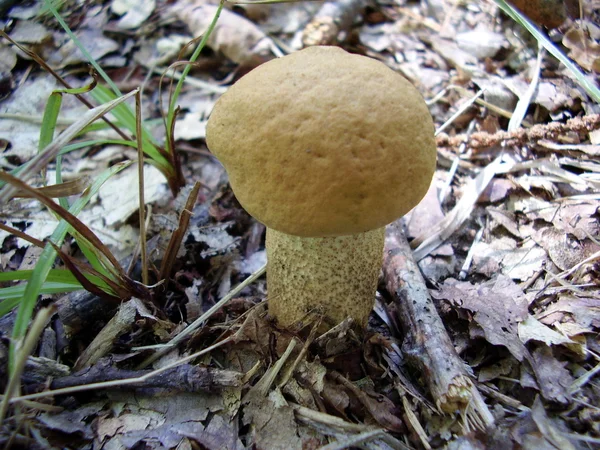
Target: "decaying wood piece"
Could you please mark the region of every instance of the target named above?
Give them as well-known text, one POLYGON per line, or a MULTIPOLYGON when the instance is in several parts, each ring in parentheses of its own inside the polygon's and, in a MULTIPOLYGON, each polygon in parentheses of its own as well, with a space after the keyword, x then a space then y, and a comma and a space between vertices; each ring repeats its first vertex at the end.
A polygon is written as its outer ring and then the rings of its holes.
MULTIPOLYGON (((240 386, 243 374, 235 371, 216 369, 189 364, 182 364, 138 382, 125 385, 120 388, 127 389, 139 389, 160 388, 183 392, 209 392, 229 387, 240 386)), ((54 379, 48 388, 55 390, 96 383, 139 378, 152 372, 151 370, 126 370, 115 367, 111 358, 104 358, 94 365, 75 374, 54 379)), ((27 386, 27 392, 43 390, 49 386, 45 385, 27 386)), ((114 386, 110 389, 119 388, 114 386)))
POLYGON ((302 42, 305 47, 317 45, 331 45, 337 43, 338 37, 341 32, 349 30, 353 24, 355 19, 365 8, 370 0, 339 0, 335 1, 325 2, 317 13, 304 29, 302 35, 302 42))
POLYGON ((119 336, 128 332, 133 328, 137 314, 143 311, 150 317, 150 313, 140 300, 134 298, 129 301, 122 304, 119 308, 117 312, 83 352, 79 357, 74 367, 76 371, 94 364, 111 350, 116 340, 119 336))
POLYGON ((397 303, 399 319, 404 333, 402 350, 409 361, 421 371, 436 405, 439 410, 449 413, 466 410, 469 405, 475 408, 482 421, 487 425, 493 422, 493 418, 483 402, 479 393, 475 388, 466 370, 465 364, 457 354, 427 289, 423 278, 402 229, 401 221, 399 220, 388 226, 386 232, 384 258, 384 277, 388 291, 393 295, 397 303))

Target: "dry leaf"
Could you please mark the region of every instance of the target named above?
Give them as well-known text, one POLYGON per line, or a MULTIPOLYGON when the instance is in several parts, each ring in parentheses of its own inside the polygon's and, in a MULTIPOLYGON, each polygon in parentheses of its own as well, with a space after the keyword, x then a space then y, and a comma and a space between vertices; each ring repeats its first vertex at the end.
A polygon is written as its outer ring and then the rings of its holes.
POLYGON ((563 0, 510 0, 510 2, 533 21, 541 25, 551 28, 559 27, 566 20, 566 8, 563 0))
POLYGON ((10 33, 11 38, 19 44, 39 44, 50 39, 52 35, 50 31, 47 30, 45 26, 37 22, 25 20, 19 20, 10 33))
POLYGON ((569 269, 600 250, 600 246, 589 239, 580 240, 570 234, 565 233, 554 228, 548 227, 540 230, 531 236, 546 251, 554 264, 560 269, 564 271, 569 269))
POLYGON ((503 35, 499 33, 496 33, 483 27, 473 30, 457 34, 455 38, 459 48, 481 60, 494 57, 498 53, 500 49, 506 45, 506 41, 503 35))
POLYGON ((432 291, 430 295, 439 300, 446 300, 456 307, 470 311, 474 313, 474 319, 484 332, 486 340, 495 345, 503 345, 521 362, 528 353, 518 336, 518 323, 528 318, 528 305, 522 290, 510 279, 501 275, 497 279, 478 285, 474 285, 467 282, 459 282, 453 279, 447 279, 441 287, 440 291, 432 291))
POLYGON ((555 302, 549 305, 544 312, 538 314, 536 318, 542 322, 549 325, 558 322, 568 322, 573 321, 579 326, 590 330, 593 328, 600 328, 600 299, 573 295, 562 295, 557 302, 555 302))
MULTIPOLYGON (((117 51, 120 47, 116 41, 105 36, 101 29, 90 29, 84 28, 76 32, 77 37, 82 44, 94 60, 98 61, 110 53, 117 51)), ((87 59, 81 52, 73 40, 66 35, 61 35, 59 42, 56 43, 56 50, 50 53, 46 62, 50 65, 56 68, 63 68, 73 64, 86 63, 87 59)))
MULTIPOLYGON (((563 37, 563 45, 570 50, 568 54, 569 57, 577 62, 584 70, 600 73, 600 44, 599 44, 591 38, 587 30, 573 26, 567 31, 563 37)), ((592 24, 587 24, 587 26, 596 26, 592 24)))
POLYGON ((294 411, 287 403, 278 389, 270 392, 268 396, 261 398, 256 397, 251 400, 253 401, 244 407, 243 418, 244 424, 251 424, 251 433, 253 442, 258 450, 303 450, 302 442, 298 435, 297 425, 295 420, 294 411))
POLYGON ((543 342, 548 346, 566 344, 575 344, 572 340, 546 326, 530 315, 527 319, 518 324, 518 334, 521 340, 524 344, 532 340, 543 342))
POLYGON ((155 0, 112 0, 111 9, 116 15, 122 15, 117 24, 118 28, 126 30, 136 29, 145 22, 152 13, 156 5, 155 0))
POLYGON ((566 363, 562 363, 554 356, 550 347, 542 345, 532 352, 532 363, 535 364, 535 373, 540 390, 544 399, 551 402, 565 407, 573 401, 570 392, 570 388, 574 380, 570 373, 565 367, 566 363))

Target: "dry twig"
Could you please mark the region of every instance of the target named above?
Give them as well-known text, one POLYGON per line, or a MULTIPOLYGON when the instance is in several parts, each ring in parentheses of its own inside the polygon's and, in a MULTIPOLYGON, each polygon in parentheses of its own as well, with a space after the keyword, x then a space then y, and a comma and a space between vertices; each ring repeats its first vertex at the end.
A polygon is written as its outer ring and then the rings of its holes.
POLYGON ((387 227, 385 243, 384 264, 384 276, 387 288, 397 301, 399 319, 405 335, 402 350, 408 358, 423 374, 438 409, 445 412, 465 411, 470 404, 486 425, 493 423, 493 417, 480 398, 478 391, 474 388, 464 363, 456 352, 433 303, 417 264, 412 256, 412 252, 404 234, 400 220, 387 227))

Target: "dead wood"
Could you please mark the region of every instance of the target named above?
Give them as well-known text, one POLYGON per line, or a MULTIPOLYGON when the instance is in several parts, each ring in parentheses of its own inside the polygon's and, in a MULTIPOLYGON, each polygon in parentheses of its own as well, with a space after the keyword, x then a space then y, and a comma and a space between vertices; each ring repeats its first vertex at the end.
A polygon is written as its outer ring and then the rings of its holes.
POLYGON ((356 17, 364 10, 368 3, 368 0, 340 0, 332 2, 325 2, 317 13, 313 18, 306 26, 302 34, 302 42, 305 47, 317 45, 331 45, 337 43, 340 33, 350 30, 356 17))
MULTIPOLYGON (((182 364, 143 380, 139 382, 111 388, 132 389, 147 389, 154 388, 165 389, 182 392, 209 392, 229 387, 240 386, 243 374, 235 371, 217 369, 189 364, 182 364)), ((52 390, 81 386, 96 383, 130 379, 142 377, 153 371, 149 370, 126 370, 115 367, 111 358, 104 358, 95 365, 71 375, 54 379, 48 387, 52 390)), ((29 393, 43 390, 47 385, 28 386, 29 393)))
MULTIPOLYGON (((475 391, 464 362, 457 354, 427 289, 422 275, 413 257, 412 252, 402 229, 401 221, 396 221, 386 229, 384 257, 384 277, 387 289, 393 295, 397 308, 399 321, 403 329, 404 335, 402 350, 411 364, 422 372, 432 397, 438 409, 445 412, 465 411, 467 407, 474 399, 475 391)), ((481 402, 475 401, 482 406, 482 411, 477 411, 486 422, 492 421, 491 415, 481 402)))

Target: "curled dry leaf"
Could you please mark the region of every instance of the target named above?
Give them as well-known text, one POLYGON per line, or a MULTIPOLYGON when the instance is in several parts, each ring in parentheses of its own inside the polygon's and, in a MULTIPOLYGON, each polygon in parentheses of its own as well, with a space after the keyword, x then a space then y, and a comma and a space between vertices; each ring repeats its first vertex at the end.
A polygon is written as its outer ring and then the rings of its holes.
POLYGON ((542 313, 538 314, 537 318, 542 322, 549 325, 558 322, 574 322, 591 333, 592 328, 600 328, 600 300, 596 298, 591 298, 583 296, 569 295, 565 295, 560 297, 558 301, 552 304, 542 313))
POLYGON ((536 232, 532 237, 548 254, 553 263, 561 270, 567 270, 600 250, 600 246, 590 239, 577 239, 574 235, 557 230, 551 227, 547 227, 536 232))

